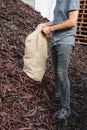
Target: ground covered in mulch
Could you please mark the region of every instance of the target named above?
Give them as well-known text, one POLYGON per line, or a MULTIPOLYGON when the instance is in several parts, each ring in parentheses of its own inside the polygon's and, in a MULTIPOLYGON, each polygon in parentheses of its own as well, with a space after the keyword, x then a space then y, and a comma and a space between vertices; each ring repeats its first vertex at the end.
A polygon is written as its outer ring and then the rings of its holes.
POLYGON ((71 104, 72 114, 68 123, 66 127, 64 123, 63 123, 53 118, 53 115, 55 111, 59 110, 61 106, 59 100, 55 99, 53 91, 54 91, 54 75, 53 71, 51 58, 50 53, 50 47, 49 50, 49 57, 47 63, 47 68, 46 73, 41 83, 31 80, 23 71, 23 64, 24 46, 25 48, 24 43, 26 36, 32 32, 38 24, 44 21, 48 21, 46 19, 42 18, 42 16, 27 5, 23 4, 20 0, 0 0, 0 130, 87 130, 87 46, 80 45, 76 45, 76 46, 73 52, 70 65, 69 72, 71 83, 71 104))

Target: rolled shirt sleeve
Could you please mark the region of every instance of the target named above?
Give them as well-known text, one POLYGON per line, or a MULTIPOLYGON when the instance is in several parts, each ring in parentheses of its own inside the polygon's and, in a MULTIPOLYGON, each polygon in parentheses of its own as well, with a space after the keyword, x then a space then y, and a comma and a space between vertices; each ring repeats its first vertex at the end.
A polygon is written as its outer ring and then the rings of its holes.
POLYGON ((80 8, 80 0, 68 0, 69 2, 68 7, 68 11, 79 10, 80 8))

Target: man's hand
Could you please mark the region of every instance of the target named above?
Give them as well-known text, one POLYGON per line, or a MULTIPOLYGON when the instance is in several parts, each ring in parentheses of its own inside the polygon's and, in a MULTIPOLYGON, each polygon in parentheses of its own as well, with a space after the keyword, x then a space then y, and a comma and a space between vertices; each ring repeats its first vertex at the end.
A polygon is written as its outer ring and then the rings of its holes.
POLYGON ((50 27, 43 27, 42 30, 43 33, 48 36, 51 32, 51 31, 50 27))
POLYGON ((41 28, 42 31, 42 28, 46 27, 45 23, 43 23, 39 24, 36 28, 41 28))

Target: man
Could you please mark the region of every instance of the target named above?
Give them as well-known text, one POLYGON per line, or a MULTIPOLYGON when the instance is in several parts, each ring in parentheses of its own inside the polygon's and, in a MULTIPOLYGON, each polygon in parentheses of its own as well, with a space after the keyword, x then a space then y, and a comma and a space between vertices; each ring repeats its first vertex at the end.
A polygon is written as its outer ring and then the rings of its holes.
POLYGON ((72 52, 73 48, 75 45, 75 40, 77 27, 77 23, 79 11, 80 5, 80 0, 56 0, 56 4, 54 12, 54 18, 53 22, 48 22, 43 24, 39 24, 38 27, 41 26, 42 28, 42 32, 47 35, 50 35, 48 34, 52 33, 51 48, 52 46, 52 55, 54 67, 56 80, 55 85, 56 83, 55 90, 55 96, 59 97, 60 95, 62 102, 62 108, 58 116, 59 119, 65 119, 69 117, 71 113, 70 104, 70 83, 68 75, 68 71, 70 59, 72 52))

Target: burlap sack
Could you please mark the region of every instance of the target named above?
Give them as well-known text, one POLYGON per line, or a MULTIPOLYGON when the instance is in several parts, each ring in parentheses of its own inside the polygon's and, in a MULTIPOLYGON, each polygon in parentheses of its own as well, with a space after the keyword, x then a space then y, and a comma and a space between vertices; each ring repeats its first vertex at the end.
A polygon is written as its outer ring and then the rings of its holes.
POLYGON ((36 81, 42 81, 44 75, 46 70, 46 62, 48 55, 47 39, 46 36, 41 33, 41 29, 39 28, 38 30, 37 28, 34 32, 27 36, 26 40, 25 41, 25 53, 23 58, 24 62, 24 67, 23 69, 26 74, 32 79, 36 81))

